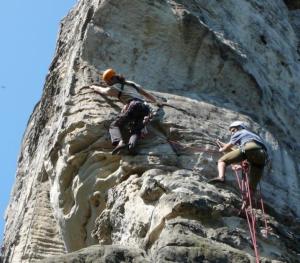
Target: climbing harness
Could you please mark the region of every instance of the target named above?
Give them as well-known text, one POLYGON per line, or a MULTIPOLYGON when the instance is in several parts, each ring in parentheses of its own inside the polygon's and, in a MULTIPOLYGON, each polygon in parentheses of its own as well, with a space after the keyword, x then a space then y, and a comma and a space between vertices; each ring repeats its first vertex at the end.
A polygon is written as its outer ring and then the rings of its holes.
MULTIPOLYGON (((236 178, 242 197, 242 206, 239 214, 244 213, 246 217, 252 243, 256 259, 256 263, 259 263, 259 255, 256 234, 256 216, 255 211, 253 207, 252 201, 255 195, 252 193, 252 189, 250 189, 249 178, 248 174, 251 168, 249 162, 245 159, 241 164, 242 169, 241 176, 238 173, 236 169, 235 172, 236 178)), ((260 188, 259 194, 260 199, 260 203, 263 215, 264 220, 265 228, 264 236, 267 237, 268 233, 268 227, 266 218, 265 213, 263 201, 261 193, 261 186, 260 188)))

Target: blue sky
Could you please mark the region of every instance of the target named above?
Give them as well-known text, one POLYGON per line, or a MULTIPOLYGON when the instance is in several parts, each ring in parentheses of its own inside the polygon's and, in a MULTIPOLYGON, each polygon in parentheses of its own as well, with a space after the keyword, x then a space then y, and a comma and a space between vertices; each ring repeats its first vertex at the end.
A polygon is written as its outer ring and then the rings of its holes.
POLYGON ((39 101, 48 69, 54 54, 59 28, 60 21, 76 3, 76 0, 0 0, 0 7, 0 112, 0 177, 1 181, 0 202, 0 231, 1 244, 4 226, 4 215, 9 199, 13 184, 15 180, 16 164, 23 134, 30 116, 36 103, 39 101))

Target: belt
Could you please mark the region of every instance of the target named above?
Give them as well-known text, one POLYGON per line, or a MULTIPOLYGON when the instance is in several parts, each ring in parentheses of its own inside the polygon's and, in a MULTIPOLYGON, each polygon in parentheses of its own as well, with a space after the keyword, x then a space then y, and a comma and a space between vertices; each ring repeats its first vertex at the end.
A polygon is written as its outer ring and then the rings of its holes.
POLYGON ((266 147, 262 144, 256 141, 249 141, 247 142, 242 146, 240 148, 243 154, 244 152, 245 154, 245 146, 249 143, 253 143, 259 147, 259 148, 256 149, 263 150, 266 155, 267 156, 268 156, 268 152, 266 147))
POLYGON ((253 143, 261 148, 263 148, 263 146, 259 143, 256 141, 249 141, 245 143, 242 147, 243 147, 250 143, 253 143))
POLYGON ((131 98, 133 99, 128 100, 127 104, 131 103, 130 102, 134 101, 145 102, 141 99, 137 98, 131 98))

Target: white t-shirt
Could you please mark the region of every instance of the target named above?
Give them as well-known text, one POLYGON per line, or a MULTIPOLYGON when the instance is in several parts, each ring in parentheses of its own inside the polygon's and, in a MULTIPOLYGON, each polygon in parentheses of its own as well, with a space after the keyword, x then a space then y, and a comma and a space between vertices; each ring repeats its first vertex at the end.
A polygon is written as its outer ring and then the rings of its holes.
POLYGON ((118 98, 125 104, 127 104, 130 100, 134 99, 138 99, 144 101, 144 97, 139 93, 139 91, 141 88, 141 86, 131 81, 125 81, 125 83, 124 84, 118 83, 115 84, 111 87, 113 88, 119 92, 119 94, 118 98), (122 88, 123 85, 123 90, 122 88))

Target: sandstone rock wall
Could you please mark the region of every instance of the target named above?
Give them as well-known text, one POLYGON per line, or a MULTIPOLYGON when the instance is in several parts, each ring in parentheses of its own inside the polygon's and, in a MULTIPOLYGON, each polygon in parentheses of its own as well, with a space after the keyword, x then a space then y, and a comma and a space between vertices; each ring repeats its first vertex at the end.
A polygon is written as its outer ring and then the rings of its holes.
MULTIPOLYGON (((81 0, 62 22, 56 53, 49 72, 42 97, 30 119, 24 136, 15 185, 7 212, 7 222, 4 241, 4 259, 8 262, 31 262, 46 257, 74 251, 96 244, 103 245, 90 247, 79 255, 94 253, 103 258, 130 258, 140 262, 249 262, 254 260, 246 221, 236 215, 241 202, 233 175, 229 170, 226 185, 212 186, 205 181, 217 174, 215 162, 220 156, 213 142, 218 138, 228 140, 228 124, 237 119, 245 121, 250 128, 261 135, 267 143, 272 161, 261 182, 271 231, 268 240, 263 235, 263 217, 258 210, 258 239, 260 254, 265 261, 296 262, 299 256, 300 215, 299 196, 299 99, 299 22, 297 10, 290 13, 283 1, 183 0, 119 0, 85 1, 81 0), (110 142, 107 130, 112 118, 119 112, 122 106, 117 100, 104 97, 94 92, 87 85, 100 82, 101 71, 111 66, 130 79, 139 83, 177 108, 164 107, 164 114, 160 122, 154 122, 149 127, 149 136, 139 142, 136 155, 112 156, 110 142)), ((64 258, 53 258, 55 262, 64 258)))

